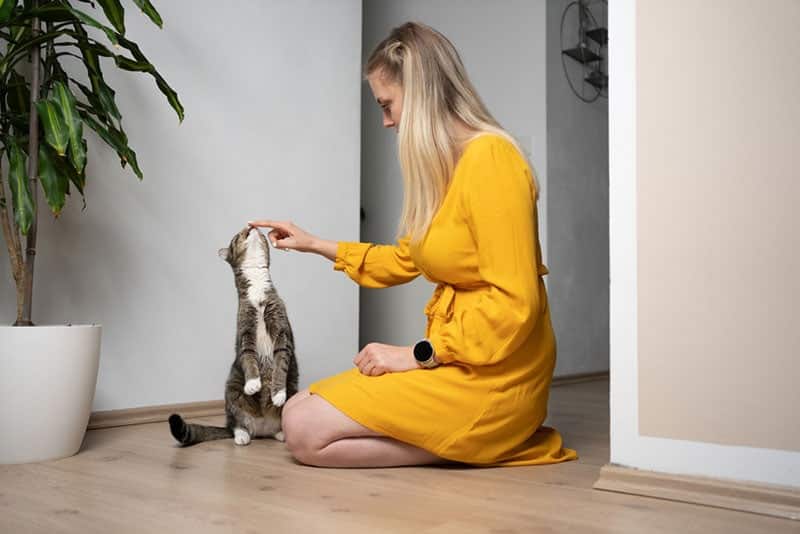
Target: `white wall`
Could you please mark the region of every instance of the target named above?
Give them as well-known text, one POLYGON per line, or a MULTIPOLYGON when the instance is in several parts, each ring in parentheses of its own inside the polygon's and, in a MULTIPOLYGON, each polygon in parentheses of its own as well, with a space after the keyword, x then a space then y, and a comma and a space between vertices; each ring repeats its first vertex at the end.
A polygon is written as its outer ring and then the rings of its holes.
MULTIPOLYGON (((297 0, 236 2, 235 9, 221 10, 219 2, 207 0, 158 1, 165 25, 160 31, 131 4, 126 6, 128 32, 181 96, 187 115, 181 126, 150 78, 106 68, 108 82, 116 89, 125 127, 146 178, 140 183, 130 171, 120 169, 116 155, 90 137, 86 212, 75 194, 58 222, 46 213, 41 220, 33 319, 40 324, 96 322, 104 326, 100 371, 93 410, 102 410, 222 398, 224 383, 233 354, 236 302, 232 272, 215 254, 248 219, 261 217, 290 218, 310 231, 339 239, 358 240, 361 11, 360 0, 297 0)), ((298 347, 301 385, 348 367, 357 348, 357 288, 320 257, 295 253, 273 253, 273 279, 288 308, 298 347)), ((5 251, 0 266, 0 324, 14 321, 14 294, 5 251)))
MULTIPOLYGON (((400 2, 389 0, 364 0, 363 61, 392 28, 408 21, 418 21, 432 26, 451 40, 459 52, 471 79, 489 109, 495 117, 529 152, 542 186, 547 183, 545 34, 545 1, 510 0, 487 2, 481 0, 437 1, 412 0, 400 2)), ((401 176, 396 151, 396 132, 382 128, 380 111, 365 81, 362 94, 363 115, 362 136, 362 201, 367 216, 361 228, 361 240, 373 242, 393 242, 403 197, 401 176)), ((432 285, 421 277, 408 285, 379 290, 361 289, 361 345, 373 341, 409 345, 424 335, 425 319, 423 309, 432 291, 432 285)), ((544 199, 540 203, 540 218, 544 217, 547 203, 544 199)), ((544 248, 546 231, 543 225, 540 229, 544 248)))

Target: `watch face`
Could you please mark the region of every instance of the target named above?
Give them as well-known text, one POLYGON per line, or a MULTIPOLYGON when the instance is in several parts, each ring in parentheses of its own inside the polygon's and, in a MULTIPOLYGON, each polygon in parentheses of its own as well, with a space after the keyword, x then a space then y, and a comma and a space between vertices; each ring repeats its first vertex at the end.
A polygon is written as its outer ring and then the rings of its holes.
POLYGON ((433 354, 433 348, 431 344, 426 340, 422 340, 415 345, 413 350, 416 361, 424 362, 430 359, 433 354))

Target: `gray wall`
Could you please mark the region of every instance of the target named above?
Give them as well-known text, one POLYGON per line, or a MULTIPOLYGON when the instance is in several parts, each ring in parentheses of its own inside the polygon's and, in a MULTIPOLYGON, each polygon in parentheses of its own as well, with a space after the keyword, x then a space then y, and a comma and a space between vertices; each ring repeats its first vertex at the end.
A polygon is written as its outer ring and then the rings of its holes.
POLYGON ((560 27, 562 13, 569 0, 549 0, 547 5, 547 86, 548 206, 548 257, 551 273, 548 286, 553 320, 558 343, 558 362, 555 375, 563 375, 608 370, 609 341, 608 196, 608 100, 601 98, 592 103, 584 103, 572 93, 565 78, 561 61, 560 27))
MULTIPOLYGON (((426 23, 440 31, 454 43, 474 84, 490 110, 502 125, 517 137, 533 161, 542 184, 546 184, 547 158, 545 92, 545 1, 520 0, 496 2, 477 0, 423 1, 364 0, 363 60, 393 27, 410 20, 426 23)), ((361 228, 362 241, 390 242, 394 239, 402 202, 402 180, 396 152, 396 132, 382 128, 380 111, 368 86, 365 82, 362 87, 362 203, 367 214, 361 228)), ((379 290, 361 289, 360 341, 362 345, 372 341, 409 345, 424 335, 425 319, 423 309, 434 287, 421 277, 408 285, 379 290)))
MULTIPOLYGON (((93 409, 101 410, 222 398, 224 381, 233 355, 236 301, 231 269, 215 254, 248 219, 261 217, 290 218, 308 230, 340 239, 358 239, 361 0, 299 0, 237 2, 234 17, 209 0, 159 2, 166 28, 160 32, 132 5, 128 6, 128 32, 179 93, 187 114, 181 126, 150 78, 106 69, 110 84, 116 88, 127 131, 146 177, 140 184, 131 172, 121 169, 115 155, 90 137, 86 212, 80 212, 80 200, 74 196, 58 222, 46 213, 41 222, 34 305, 35 320, 41 324, 96 322, 104 325, 100 373, 93 409)), ((287 304, 297 341, 302 385, 348 367, 357 348, 357 287, 317 256, 273 252, 273 280, 287 304)), ((0 323, 11 324, 15 308, 7 257, 3 251, 0 266, 0 323)))

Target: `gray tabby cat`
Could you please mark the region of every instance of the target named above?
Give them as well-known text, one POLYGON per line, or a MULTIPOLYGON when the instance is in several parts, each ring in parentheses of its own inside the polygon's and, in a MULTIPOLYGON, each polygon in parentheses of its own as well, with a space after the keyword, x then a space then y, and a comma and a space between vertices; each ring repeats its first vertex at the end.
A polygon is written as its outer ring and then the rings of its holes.
POLYGON ((293 336, 284 304, 273 286, 269 273, 270 254, 266 238, 257 229, 248 227, 236 234, 228 247, 219 250, 219 255, 232 266, 239 299, 235 359, 231 367, 225 390, 226 427, 217 427, 185 423, 180 415, 172 414, 169 419, 171 434, 183 445, 190 445, 204 441, 233 437, 237 445, 248 445, 253 437, 271 437, 283 441, 281 422, 282 405, 298 390, 298 373, 293 336))

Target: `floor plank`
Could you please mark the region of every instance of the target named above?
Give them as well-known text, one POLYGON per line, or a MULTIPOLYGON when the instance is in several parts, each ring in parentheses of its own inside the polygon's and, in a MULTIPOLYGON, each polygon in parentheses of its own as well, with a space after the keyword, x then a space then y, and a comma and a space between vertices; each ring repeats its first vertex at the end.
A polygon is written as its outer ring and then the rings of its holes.
MULTIPOLYGON (((272 440, 257 440, 247 447, 235 447, 230 439, 180 449, 173 443, 166 422, 89 431, 80 454, 60 461, 0 467, 0 533, 76 532, 121 534, 131 532, 260 533, 292 528, 297 533, 318 532, 332 533, 389 532, 425 534, 485 532, 494 534, 522 532, 651 533, 685 532, 694 533, 799 532, 797 522, 726 510, 591 490, 601 466, 608 462, 608 381, 567 384, 553 389, 547 422, 561 430, 567 446, 578 449, 580 460, 552 466, 478 469, 455 466, 382 469, 321 469, 299 465, 290 458, 283 444, 272 440)), ((203 418, 196 421, 220 423, 222 418, 203 418)))

